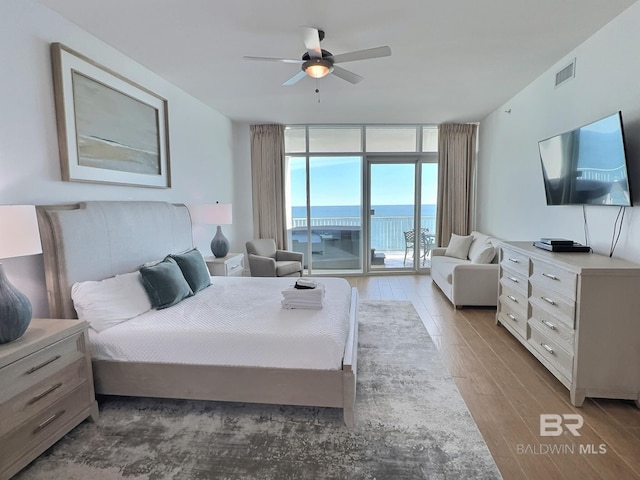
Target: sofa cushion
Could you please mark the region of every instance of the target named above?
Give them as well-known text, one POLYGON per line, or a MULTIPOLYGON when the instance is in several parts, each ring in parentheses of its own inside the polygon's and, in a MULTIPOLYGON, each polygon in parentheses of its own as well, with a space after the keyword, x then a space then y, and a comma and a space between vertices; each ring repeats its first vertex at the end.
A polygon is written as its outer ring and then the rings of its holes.
POLYGON ((478 264, 487 264, 492 263, 493 259, 495 258, 496 252, 495 248, 491 242, 486 242, 481 249, 475 249, 473 256, 471 253, 469 254, 471 263, 478 264))
POLYGON ((474 238, 469 249, 468 257, 472 263, 485 264, 491 263, 496 255, 496 251, 494 243, 497 243, 496 239, 485 234, 475 231, 471 232, 471 234, 474 238))
POLYGON ((451 238, 445 252, 445 256, 457 258, 462 259, 467 259, 468 257, 470 246, 474 239, 473 235, 462 236, 452 233, 451 238))
POLYGON ((468 260, 459 259, 454 257, 440 256, 432 258, 432 275, 434 271, 441 277, 446 279, 447 283, 452 284, 452 273, 454 268, 458 265, 465 264, 469 264, 468 260))

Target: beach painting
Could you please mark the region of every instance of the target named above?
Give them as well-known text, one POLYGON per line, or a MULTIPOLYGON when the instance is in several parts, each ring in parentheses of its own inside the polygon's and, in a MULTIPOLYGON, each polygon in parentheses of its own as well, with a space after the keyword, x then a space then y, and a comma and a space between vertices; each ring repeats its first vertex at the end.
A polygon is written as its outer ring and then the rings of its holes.
POLYGON ((73 72, 73 90, 75 110, 79 164, 96 168, 156 175, 160 173, 160 167, 157 111, 152 107, 100 83, 77 72, 73 72))
POLYGON ((52 44, 54 66, 54 82, 63 180, 166 188, 170 187, 166 101, 148 90, 103 67, 60 44, 52 44))

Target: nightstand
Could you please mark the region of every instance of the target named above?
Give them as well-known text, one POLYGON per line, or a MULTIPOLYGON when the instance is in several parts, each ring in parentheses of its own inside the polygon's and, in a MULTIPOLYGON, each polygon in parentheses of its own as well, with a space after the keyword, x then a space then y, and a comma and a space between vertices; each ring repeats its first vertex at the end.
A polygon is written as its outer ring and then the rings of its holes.
POLYGON ((240 253, 229 253, 227 256, 218 258, 211 256, 205 258, 209 271, 212 276, 242 276, 244 268, 244 254, 240 253))
POLYGON ((87 334, 88 324, 83 321, 33 318, 24 335, 16 341, 0 345, 0 453, 0 480, 5 480, 14 475, 89 416, 96 421, 99 409, 95 398, 87 334))

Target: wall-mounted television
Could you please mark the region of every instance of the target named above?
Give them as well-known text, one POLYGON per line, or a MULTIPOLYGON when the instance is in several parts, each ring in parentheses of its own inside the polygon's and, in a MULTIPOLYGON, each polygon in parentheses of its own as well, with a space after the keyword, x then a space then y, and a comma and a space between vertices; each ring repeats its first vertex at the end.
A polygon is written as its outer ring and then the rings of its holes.
POLYGON ((568 132, 538 142, 542 166, 547 205, 573 205, 577 204, 631 206, 631 197, 628 176, 622 117, 621 111, 568 132))

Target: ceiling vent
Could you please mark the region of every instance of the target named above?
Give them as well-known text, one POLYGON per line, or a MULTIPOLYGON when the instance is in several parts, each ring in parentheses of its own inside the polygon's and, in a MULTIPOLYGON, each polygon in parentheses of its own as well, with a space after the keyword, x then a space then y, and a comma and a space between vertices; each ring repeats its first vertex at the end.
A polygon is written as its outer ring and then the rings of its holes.
POLYGON ((575 69, 576 59, 574 58, 569 64, 556 73, 555 78, 555 86, 556 88, 563 84, 569 80, 575 77, 575 69))

